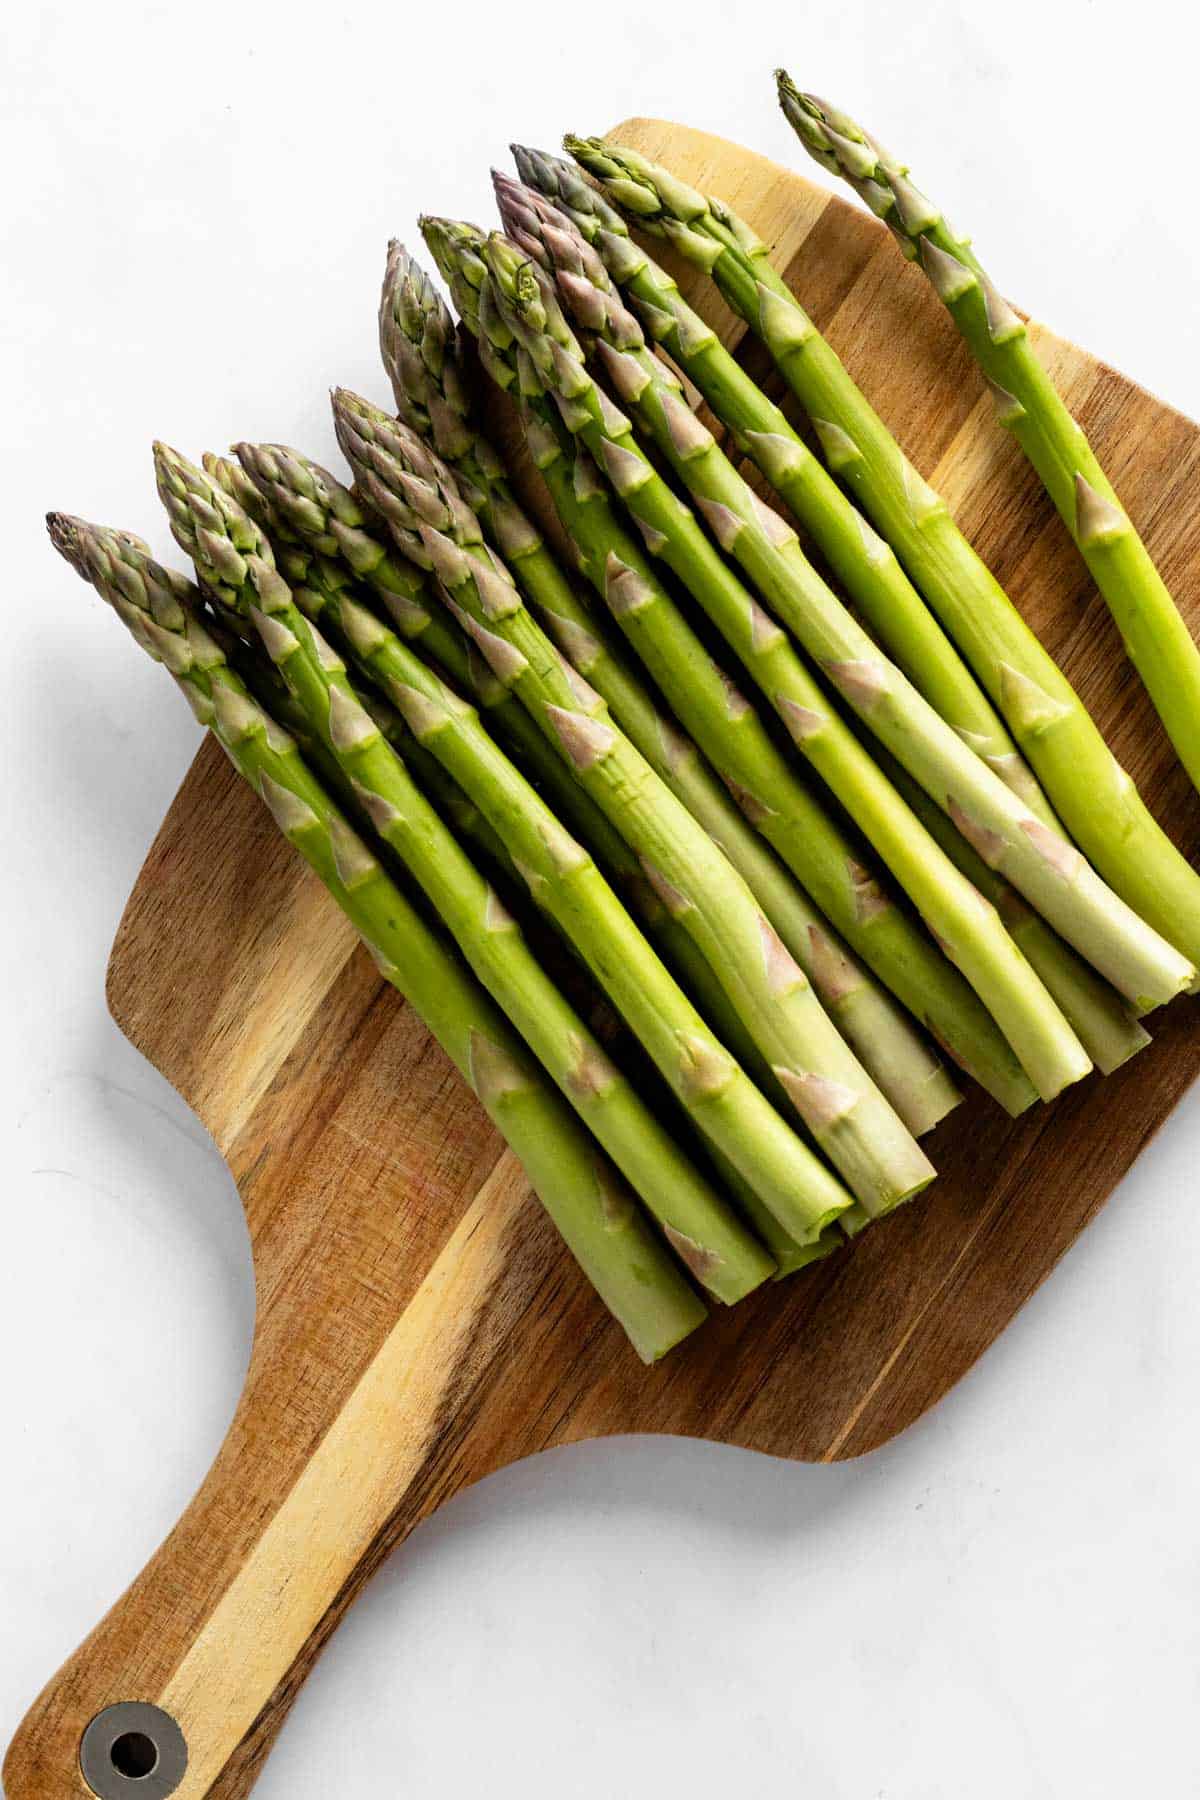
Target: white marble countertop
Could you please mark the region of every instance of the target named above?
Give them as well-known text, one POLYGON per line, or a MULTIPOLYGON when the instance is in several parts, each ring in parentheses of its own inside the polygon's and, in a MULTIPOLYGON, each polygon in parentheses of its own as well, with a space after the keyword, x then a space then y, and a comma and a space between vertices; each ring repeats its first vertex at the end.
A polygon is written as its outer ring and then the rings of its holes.
MULTIPOLYGON (((499 7, 301 9, 271 0, 172 7, 45 0, 9 22, 0 111, 7 190, 2 286, 7 675, 3 713, 3 1180, 6 1240, 0 1346, 5 1452, 0 1498, 0 1737, 137 1570, 184 1507, 219 1443, 242 1378, 253 1319, 245 1232, 231 1180, 192 1116, 116 1032, 103 1007, 104 961, 125 896, 197 740, 190 716, 45 546, 40 517, 50 504, 139 530, 166 552, 147 448, 156 433, 193 452, 236 435, 281 437, 331 455, 325 389, 336 379, 382 398, 372 320, 386 236, 412 233, 419 207, 489 216, 487 170, 513 135, 552 146, 563 128, 601 129, 636 111, 675 115, 787 159, 796 153, 771 96, 775 61, 856 111, 912 163, 1021 303, 1194 414, 1200 412, 1200 241, 1193 223, 1196 29, 1169 1, 904 7, 854 0, 813 12, 692 2, 685 41, 670 11, 612 0, 594 32, 580 11, 538 14, 525 42, 499 7), (132 722, 155 748, 140 760, 132 722)), ((1200 1096, 1186 1102, 1080 1245, 968 1380, 908 1436, 858 1465, 809 1469, 686 1442, 623 1441, 550 1454, 466 1493, 415 1535, 359 1603, 306 1688, 258 1787, 263 1800, 406 1797, 801 1794, 823 1800, 1112 1800, 1197 1793, 1200 1292, 1200 1096)))

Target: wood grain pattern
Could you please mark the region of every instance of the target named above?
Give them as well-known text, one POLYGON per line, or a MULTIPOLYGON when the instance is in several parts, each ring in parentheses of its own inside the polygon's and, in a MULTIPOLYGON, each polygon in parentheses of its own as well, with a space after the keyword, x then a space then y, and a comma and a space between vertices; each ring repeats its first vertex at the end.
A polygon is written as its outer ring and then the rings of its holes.
MULTIPOLYGON (((182 1800, 247 1795, 304 1675, 364 1580, 416 1523, 463 1484, 550 1445, 617 1432, 678 1432, 808 1460, 859 1456, 906 1427, 962 1376, 1071 1245, 1200 1070, 1196 1012, 1184 1001, 1154 1019, 1155 1045, 1102 1086, 1094 1079, 1015 1124, 974 1098, 929 1140, 941 1177, 925 1199, 872 1229, 852 1250, 718 1318, 656 1370, 643 1371, 601 1313, 489 1127, 441 1054, 355 946, 348 928, 210 743, 201 751, 143 869, 113 948, 108 995, 115 1019, 203 1118, 233 1169, 249 1216, 259 1304, 251 1365, 236 1418, 210 1475, 163 1549, 34 1705, 4 1764, 8 1800, 87 1795, 76 1757, 84 1725, 111 1701, 152 1698, 179 1718, 190 1748, 182 1800)), ((735 203, 780 252, 795 286, 921 470, 948 495, 965 527, 1077 685, 1160 817, 1190 855, 1200 845, 1200 812, 1071 544, 1013 443, 993 426, 977 375, 941 307, 873 220, 797 176, 698 131, 637 120, 619 134, 735 203)), ((1193 505, 1200 430, 1101 364, 1038 327, 1038 339, 1194 627, 1200 624, 1200 510, 1193 505)), ((689 270, 676 269, 685 288, 734 344, 741 330, 689 270)), ((755 345, 744 346, 745 362, 779 393, 755 345)))

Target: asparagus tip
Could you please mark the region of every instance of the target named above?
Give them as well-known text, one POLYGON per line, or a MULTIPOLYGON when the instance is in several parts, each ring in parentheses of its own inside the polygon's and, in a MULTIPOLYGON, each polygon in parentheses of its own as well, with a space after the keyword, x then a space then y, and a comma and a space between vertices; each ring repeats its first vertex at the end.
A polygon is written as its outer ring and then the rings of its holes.
POLYGON ((44 518, 52 547, 82 576, 86 576, 82 561, 81 534, 82 522, 71 515, 55 511, 48 511, 44 518))
POLYGON ((169 472, 189 485, 188 476, 194 467, 178 450, 164 441, 156 438, 152 442, 152 457, 156 475, 161 485, 164 474, 169 472))

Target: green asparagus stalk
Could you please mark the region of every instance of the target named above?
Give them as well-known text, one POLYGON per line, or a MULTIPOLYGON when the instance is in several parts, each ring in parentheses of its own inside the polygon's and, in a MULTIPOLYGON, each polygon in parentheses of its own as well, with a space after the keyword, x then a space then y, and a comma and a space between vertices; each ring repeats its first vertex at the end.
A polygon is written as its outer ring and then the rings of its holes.
POLYGON ((876 638, 935 709, 1046 825, 1057 826, 1056 816, 992 705, 905 573, 893 551, 838 486, 780 409, 744 370, 714 332, 686 302, 672 276, 633 241, 621 215, 566 161, 514 144, 513 152, 526 187, 499 173, 494 177, 508 234, 535 257, 548 231, 559 250, 559 270, 573 273, 574 244, 562 234, 560 212, 586 240, 613 281, 627 297, 650 338, 668 352, 807 531, 876 638))
MULTIPOLYGON (((691 939, 663 907, 624 841, 570 773, 522 706, 495 677, 457 627, 436 621, 431 629, 425 605, 418 611, 407 605, 396 620, 400 634, 485 708, 489 726, 559 817, 593 852, 642 920, 709 1020, 717 1018, 714 985, 691 939)), ((355 562, 384 577, 367 587, 354 580, 348 561, 329 559, 312 546, 332 544, 326 509, 331 499, 347 520, 360 503, 335 478, 294 450, 242 443, 236 448, 245 466, 240 483, 220 458, 206 458, 206 467, 268 533, 299 604, 313 619, 320 619, 342 594, 364 603, 368 591, 395 618, 387 599, 396 591, 397 576, 386 568, 389 554, 379 537, 370 535, 361 507, 357 513, 355 562)), ((839 1002, 853 1002, 853 982, 831 966, 830 985, 839 1002)), ((934 1064, 926 1073, 935 1104, 939 1070, 934 1064)), ((678 767, 687 761, 682 737, 671 759, 678 767)), ((726 1002, 718 1034, 723 1036, 732 1015, 726 1002)), ((662 720, 664 741, 672 743, 669 725, 662 720)), ((914 1070, 914 1106, 919 1104, 914 1070)))
POLYGON ((485 240, 476 227, 426 217, 421 226, 467 327, 478 334, 480 361, 504 391, 520 391, 530 449, 574 541, 587 549, 587 573, 685 727, 705 745, 749 819, 814 896, 821 909, 868 964, 966 1070, 1014 1116, 1033 1102, 1036 1093, 1004 1037, 967 983, 906 913, 895 907, 878 875, 817 803, 764 730, 757 713, 717 666, 615 512, 593 464, 560 422, 529 361, 497 312, 482 254, 485 240))
MULTIPOLYGON (((663 716, 644 682, 614 651, 592 607, 564 576, 513 492, 502 458, 474 423, 469 375, 460 362, 450 315, 432 283, 401 245, 390 245, 380 313, 381 347, 401 418, 451 464, 488 540, 508 560, 519 585, 562 652, 604 699, 635 745, 742 874, 780 937, 808 976, 827 1012, 915 1136, 933 1127, 959 1100, 952 1081, 886 990, 860 967, 745 817, 703 757, 663 716)), ((608 555, 619 548, 618 531, 600 483, 576 484, 575 471, 554 498, 581 565, 604 599, 608 555)))
MULTIPOLYGON (((329 592, 318 615, 355 662, 397 705, 414 737, 479 808, 501 838, 508 857, 536 902, 578 950, 699 1131, 752 1183, 759 1144, 779 1129, 775 1114, 656 957, 592 859, 484 730, 476 713, 371 612, 343 593, 329 592), (700 1086, 694 1071, 705 1069, 709 1079, 700 1086)), ((781 1223, 799 1241, 817 1235, 826 1220, 847 1207, 847 1193, 820 1162, 807 1152, 806 1181, 797 1183, 781 1223)), ((296 634, 290 611, 275 615, 296 634)))
POLYGON ((152 658, 164 664, 242 776, 264 800, 281 830, 318 875, 378 961, 383 977, 403 995, 437 1038, 523 1165, 540 1199, 590 1281, 645 1361, 654 1362, 702 1322, 705 1310, 617 1175, 471 975, 415 913, 306 766, 292 741, 250 696, 201 622, 195 586, 154 562, 141 541, 54 513, 48 519, 52 542, 82 577, 93 584, 152 658))
MULTIPOLYGON (((582 354, 543 277, 515 246, 495 237, 488 242, 488 262, 498 305, 559 402, 565 422, 605 464, 608 477, 635 518, 656 536, 661 555, 713 621, 782 718, 799 750, 820 771, 906 890, 949 955, 979 993, 1045 1099, 1086 1074, 1091 1066, 1078 1040, 1004 930, 996 914, 933 843, 815 683, 787 637, 720 556, 695 519, 638 446, 630 421, 604 394, 584 367, 582 354)), ((890 703, 887 683, 869 681, 874 662, 867 661, 865 692, 878 687, 878 711, 890 703)), ((853 677, 854 667, 833 673, 853 677)))
POLYGON ((1200 961, 1200 879, 1154 820, 1070 685, 954 522, 945 503, 919 475, 770 262, 769 252, 746 223, 722 202, 707 198, 633 151, 596 140, 569 139, 568 148, 601 185, 608 199, 650 233, 665 238, 689 261, 709 272, 723 296, 760 337, 812 420, 832 471, 850 487, 946 628, 1001 711, 1071 836, 1115 892, 1194 964, 1200 961))
POLYGON ((791 526, 764 507, 700 421, 689 411, 677 380, 647 348, 641 327, 618 297, 600 258, 561 213, 549 232, 525 209, 525 235, 578 325, 588 336, 615 391, 685 485, 717 535, 782 621, 893 756, 949 814, 956 826, 1059 932, 1134 1003, 1145 1008, 1175 997, 1196 974, 1185 959, 1113 894, 1057 832, 1051 832, 973 752, 886 657, 809 563, 791 526))
POLYGON ((203 472, 160 443, 154 447, 157 482, 177 540, 193 559, 203 585, 227 607, 252 621, 268 653, 372 817, 377 833, 405 864, 460 947, 472 968, 663 1227, 673 1247, 715 1298, 731 1303, 753 1289, 771 1271, 769 1260, 642 1102, 544 972, 509 914, 413 782, 403 763, 361 705, 343 663, 296 606, 264 535, 248 514, 203 472))
POLYGON ((920 1190, 932 1176, 931 1165, 828 1019, 807 980, 727 859, 609 717, 605 703, 558 652, 528 611, 501 560, 485 548, 475 516, 460 496, 450 470, 405 426, 341 390, 334 396, 338 439, 368 500, 386 519, 401 550, 434 571, 445 593, 500 678, 513 689, 581 785, 591 794, 642 862, 647 878, 693 937, 817 1142, 867 1209, 879 1213, 920 1190))
POLYGON ((1193 784, 1200 788, 1200 651, 1145 545, 1123 508, 1087 437, 1072 416, 1032 346, 1026 324, 1000 294, 965 239, 955 233, 937 207, 908 179, 908 171, 843 113, 798 90, 783 69, 776 74, 781 108, 808 151, 826 168, 844 177, 892 232, 907 259, 920 263, 991 386, 999 422, 1010 430, 1036 470, 1110 608, 1127 650, 1193 784))
MULTIPOLYGON (((567 778, 565 796, 586 819, 588 847, 719 1037, 763 1093, 775 1101, 775 1081, 692 941, 667 911, 643 875, 635 857, 588 797, 567 778)), ((375 687, 359 694, 365 709, 404 758, 415 780, 460 837, 475 846, 523 892, 521 875, 502 839, 432 753, 416 740, 398 713, 375 687)), ((836 1249, 840 1235, 830 1227, 815 1242, 802 1243, 773 1216, 740 1172, 697 1132, 695 1141, 704 1146, 725 1187, 775 1261, 777 1280, 797 1272, 836 1249)), ((308 718, 269 659, 239 642, 232 662, 256 694, 299 740, 306 759, 330 764, 327 782, 354 808, 358 798, 310 728, 308 718)), ((334 621, 344 603, 363 611, 361 600, 349 598, 343 584, 334 584, 331 593, 318 569, 310 566, 303 576, 307 584, 292 587, 298 604, 340 641, 334 621)), ((221 458, 205 457, 208 472, 229 470, 221 458)), ((578 822, 568 810, 558 812, 575 830, 578 822)), ((682 1121, 694 1124, 685 1108, 679 1109, 682 1121)), ((361 664, 364 675, 372 672, 366 659, 361 664)), ((341 646, 350 649, 348 636, 341 637, 341 646)), ((362 631, 370 632, 369 622, 361 620, 362 631)), ((290 582, 287 562, 280 564, 290 582)))
MULTIPOLYGON (((694 944, 654 894, 633 855, 605 818, 567 777, 568 796, 587 817, 588 845, 709 1022, 762 1092, 771 1095, 777 1084, 694 944)), ((270 511, 239 465, 209 453, 202 466, 268 533, 279 565, 302 609, 340 640, 335 622, 344 603, 363 611, 362 599, 299 543, 270 511)), ((374 687, 359 694, 363 705, 387 739, 400 751, 419 785, 459 836, 474 846, 521 891, 521 875, 501 838, 433 754, 417 741, 396 709, 374 687)), ((309 718, 259 644, 251 646, 214 623, 213 630, 230 663, 259 702, 296 737, 305 758, 350 811, 361 815, 367 831, 374 829, 351 784, 311 728, 309 718)), ((776 1280, 795 1273, 836 1250, 842 1235, 831 1226, 815 1242, 801 1243, 774 1217, 736 1168, 697 1133, 721 1180, 777 1264, 776 1280)), ((369 660, 360 663, 364 674, 372 673, 369 660)), ((680 1118, 690 1124, 690 1115, 682 1108, 680 1118)), ((348 634, 339 642, 349 649, 348 634)))
POLYGON ((904 769, 882 751, 881 767, 921 822, 959 869, 996 908, 1006 928, 1078 1035, 1093 1062, 1102 1073, 1110 1074, 1151 1042, 1133 1007, 1119 996, 986 862, 904 769))
MULTIPOLYGON (((592 820, 603 828, 603 843, 589 838, 589 847, 663 956, 741 1066, 775 1105, 788 1102, 764 1063, 692 941, 672 919, 645 880, 634 857, 596 808, 592 820)), ((418 785, 459 836, 484 854, 517 892, 524 891, 520 873, 498 834, 428 750, 415 739, 399 714, 375 688, 359 693, 365 709, 403 756, 418 785)), ((843 1239, 836 1225, 828 1228, 813 1242, 801 1243, 766 1207, 751 1184, 698 1132, 685 1108, 678 1116, 710 1160, 722 1184, 776 1263, 774 1280, 784 1279, 832 1253, 843 1239)), ((354 791, 311 730, 307 718, 269 658, 239 640, 227 656, 254 696, 296 737, 306 760, 320 769, 321 778, 352 815, 361 809, 354 791)), ((619 1064, 634 1041, 628 1032, 619 1044, 612 1033, 625 1031, 614 1012, 601 1028, 598 991, 596 1006, 584 1014, 619 1064)), ((300 605, 317 597, 310 589, 295 592, 300 605)), ((640 1080, 654 1072, 643 1053, 640 1080)), ((553 946, 538 944, 543 960, 553 946)), ((369 815, 362 814, 366 830, 372 830, 369 815)), ((591 808, 581 790, 573 792, 591 808)), ((563 940, 573 956, 574 945, 563 940)), ((673 1098, 664 1083, 664 1097, 673 1098)))

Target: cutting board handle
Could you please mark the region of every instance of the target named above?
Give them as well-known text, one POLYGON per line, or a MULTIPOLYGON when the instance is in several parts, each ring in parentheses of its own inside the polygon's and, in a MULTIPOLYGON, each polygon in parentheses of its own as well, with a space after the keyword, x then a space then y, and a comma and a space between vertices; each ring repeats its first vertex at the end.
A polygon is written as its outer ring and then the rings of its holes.
POLYGON ((498 1351, 495 1313, 513 1314, 499 1298, 512 1279, 512 1235, 529 1197, 506 1157, 483 1186, 297 1476, 263 1505, 261 1457, 271 1455, 253 1359, 245 1396, 211 1472, 178 1526, 122 1599, 39 1696, 11 1744, 2 1772, 7 1800, 79 1800, 97 1792, 106 1800, 234 1800, 247 1794, 310 1666, 369 1574, 427 1513, 465 1482, 486 1471, 487 1448, 475 1452, 458 1413, 485 1363, 498 1351), (198 1603, 206 1542, 217 1553, 214 1532, 244 1548, 220 1592, 198 1603))

